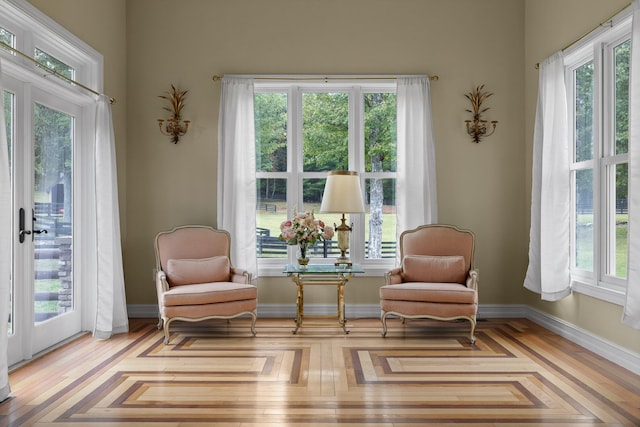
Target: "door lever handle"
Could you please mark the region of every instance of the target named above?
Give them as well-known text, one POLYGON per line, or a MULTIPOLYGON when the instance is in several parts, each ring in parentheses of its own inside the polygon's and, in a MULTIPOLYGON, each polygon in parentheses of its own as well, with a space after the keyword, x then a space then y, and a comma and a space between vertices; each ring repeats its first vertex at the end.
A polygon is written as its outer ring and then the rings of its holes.
POLYGON ((19 242, 23 244, 25 240, 25 236, 30 235, 34 238, 36 234, 47 234, 49 230, 43 229, 35 229, 34 225, 35 225, 36 218, 34 212, 32 211, 32 230, 27 230, 25 227, 25 212, 24 208, 19 208, 19 242))
POLYGON ((31 230, 26 230, 25 227, 25 212, 24 208, 20 208, 19 211, 19 241, 20 243, 24 243, 25 237, 25 235, 29 235, 32 233, 31 230))
POLYGON ((22 243, 23 243, 25 239, 25 235, 30 235, 32 232, 29 230, 20 230, 19 233, 19 242, 22 243))
POLYGON ((45 229, 36 229, 35 227, 37 219, 36 215, 35 214, 35 209, 32 209, 32 225, 31 223, 32 231, 32 242, 34 239, 36 234, 40 235, 42 233, 46 234, 49 232, 45 229))

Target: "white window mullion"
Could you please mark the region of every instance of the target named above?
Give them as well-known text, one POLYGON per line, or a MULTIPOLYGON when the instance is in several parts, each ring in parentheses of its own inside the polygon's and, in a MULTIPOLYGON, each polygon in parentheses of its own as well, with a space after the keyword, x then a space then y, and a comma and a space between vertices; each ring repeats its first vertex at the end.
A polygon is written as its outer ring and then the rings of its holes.
POLYGON ((604 226, 603 213, 606 213, 606 206, 603 201, 602 192, 606 178, 605 174, 603 174, 602 155, 604 148, 603 144, 606 122, 604 118, 605 111, 603 109, 605 81, 606 76, 603 67, 604 63, 603 52, 601 43, 596 43, 594 47, 594 68, 593 107, 593 156, 594 160, 593 175, 594 215, 593 213, 594 241, 594 276, 596 279, 594 286, 598 284, 602 276, 602 270, 607 252, 603 246, 606 242, 606 236, 604 226))
MULTIPOLYGON (((364 142, 364 105, 363 92, 361 86, 354 86, 349 93, 349 154, 349 169, 357 171, 361 182, 361 189, 364 191, 364 142)), ((351 238, 351 242, 365 242, 365 214, 351 214, 350 218, 354 226, 351 238)), ((365 246, 351 243, 350 250, 352 259, 365 260, 365 246)))
POLYGON ((362 95, 362 91, 360 87, 353 87, 349 92, 349 166, 349 170, 353 170, 363 173, 364 141, 364 132, 363 128, 364 118, 362 95))
MULTIPOLYGON (((302 207, 302 187, 301 182, 302 176, 303 162, 302 158, 303 154, 302 119, 303 121, 302 106, 302 92, 299 87, 294 87, 289 89, 288 109, 289 107, 288 124, 290 130, 287 134, 288 146, 289 154, 288 152, 289 174, 290 178, 287 182, 287 218, 292 218, 294 214, 294 210, 300 210, 302 207)), ((294 262, 297 248, 293 246, 288 246, 288 256, 289 262, 294 262)))

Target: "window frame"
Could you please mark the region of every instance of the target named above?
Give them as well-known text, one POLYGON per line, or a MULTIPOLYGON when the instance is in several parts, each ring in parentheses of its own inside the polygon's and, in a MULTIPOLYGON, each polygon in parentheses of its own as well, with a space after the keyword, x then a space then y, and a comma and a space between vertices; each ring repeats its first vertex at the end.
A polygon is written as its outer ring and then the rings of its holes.
MULTIPOLYGON (((295 206, 302 206, 302 183, 304 179, 325 179, 328 172, 307 172, 303 171, 302 143, 303 139, 302 118, 302 98, 304 93, 330 93, 343 92, 349 94, 348 143, 348 169, 357 171, 360 175, 361 185, 364 191, 366 180, 372 178, 396 179, 397 172, 365 172, 364 121, 364 93, 396 93, 396 80, 391 78, 387 79, 377 79, 371 82, 358 81, 356 76, 344 81, 328 81, 320 82, 311 78, 307 81, 283 78, 276 81, 254 81, 254 93, 287 93, 287 123, 287 172, 264 172, 256 171, 256 179, 265 178, 280 178, 287 179, 287 218, 292 218, 295 206)), ((383 276, 386 271, 395 266, 396 257, 376 259, 365 259, 365 245, 353 245, 353 242, 363 242, 365 238, 365 214, 349 214, 349 220, 353 225, 349 255, 353 262, 361 265, 369 276, 383 276)), ((259 276, 281 276, 284 264, 295 262, 296 248, 294 244, 288 247, 287 258, 258 258, 259 276)), ((333 262, 333 257, 314 259, 313 263, 328 264, 333 262)), ((322 219, 322 214, 316 213, 316 217, 322 219)))
MULTIPOLYGON (((15 48, 25 54, 34 57, 36 48, 42 50, 74 68, 74 75, 73 80, 101 93, 103 89, 103 56, 87 44, 24 0, 6 0, 0 7, 0 26, 12 32, 15 36, 15 48)), ((16 58, 23 65, 41 75, 43 71, 33 63, 20 58, 16 58)), ((73 86, 61 79, 52 79, 60 84, 68 86, 86 96, 84 89, 73 86)), ((15 55, 7 53, 11 57, 15 57, 15 55)))
POLYGON ((628 164, 628 153, 615 155, 615 77, 613 48, 631 38, 631 13, 624 13, 611 20, 611 27, 602 27, 565 51, 565 77, 567 91, 569 128, 568 142, 571 158, 570 162, 572 207, 571 218, 571 289, 577 292, 620 305, 624 304, 627 280, 607 273, 607 266, 610 260, 610 240, 611 232, 615 233, 615 222, 612 224, 608 217, 610 198, 615 196, 615 183, 609 180, 609 169, 619 164, 628 164), (578 170, 593 170, 593 271, 576 268, 576 184, 575 175, 578 170), (574 71, 593 60, 593 155, 591 159, 576 161, 575 90, 574 71))

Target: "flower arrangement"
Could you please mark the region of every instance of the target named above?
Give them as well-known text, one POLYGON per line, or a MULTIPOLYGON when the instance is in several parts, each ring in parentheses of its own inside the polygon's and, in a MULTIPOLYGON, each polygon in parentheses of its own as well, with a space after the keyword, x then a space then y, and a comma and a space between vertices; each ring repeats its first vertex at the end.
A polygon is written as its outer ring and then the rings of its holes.
POLYGON ((294 213, 294 219, 283 221, 280 226, 281 233, 278 239, 285 242, 289 245, 299 245, 301 250, 302 258, 306 258, 306 250, 308 246, 312 246, 319 240, 329 240, 334 236, 334 231, 333 227, 325 225, 323 221, 315 219, 313 211, 310 212, 294 213))

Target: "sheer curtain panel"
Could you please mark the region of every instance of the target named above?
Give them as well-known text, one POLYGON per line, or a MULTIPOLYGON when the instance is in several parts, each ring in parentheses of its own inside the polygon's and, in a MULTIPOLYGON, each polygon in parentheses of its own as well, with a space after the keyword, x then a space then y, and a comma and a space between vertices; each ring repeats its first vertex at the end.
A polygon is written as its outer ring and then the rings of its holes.
POLYGON ((628 224, 628 258, 627 291, 623 317, 624 324, 640 330, 640 0, 635 0, 632 4, 633 15, 631 52, 629 99, 630 104, 629 113, 629 142, 628 151, 629 155, 628 174, 629 213, 628 224))
POLYGON ((533 142, 533 158, 529 263, 524 283, 524 287, 541 295, 541 299, 552 301, 561 299, 570 294, 570 224, 571 204, 568 131, 568 115, 564 73, 564 55, 559 51, 540 64, 538 100, 535 122, 533 142))
POLYGON ((121 248, 115 146, 110 102, 108 96, 100 95, 97 102, 96 111, 95 160, 96 230, 97 252, 97 298, 96 317, 93 334, 97 338, 105 339, 116 333, 128 332, 128 319, 126 307, 124 279, 121 248))
POLYGON ((251 273, 253 278, 257 278, 256 225, 255 209, 256 191, 255 160, 255 132, 253 99, 254 95, 254 86, 252 78, 223 77, 219 117, 218 148, 217 222, 218 228, 229 232, 231 236, 231 261, 234 266, 245 269, 251 273))
POLYGON ((397 224, 396 230, 397 240, 403 231, 414 228, 420 225, 437 223, 437 200, 436 185, 435 152, 430 101, 430 83, 428 77, 423 77, 398 77, 397 82, 397 180, 396 184, 397 224))
POLYGON ((3 86, 2 63, 0 60, 0 255, 0 302, 0 403, 9 396, 10 390, 8 379, 8 314, 11 279, 11 257, 7 255, 12 252, 11 231, 11 210, 12 206, 11 199, 10 167, 9 162, 5 120, 3 86))

